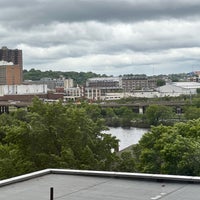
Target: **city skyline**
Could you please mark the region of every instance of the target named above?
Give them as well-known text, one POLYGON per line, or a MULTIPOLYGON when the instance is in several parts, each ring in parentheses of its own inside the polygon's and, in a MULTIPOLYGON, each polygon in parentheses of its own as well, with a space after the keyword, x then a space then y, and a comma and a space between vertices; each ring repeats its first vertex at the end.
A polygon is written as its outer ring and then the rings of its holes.
POLYGON ((199 36, 200 28, 199 15, 200 3, 198 0, 186 0, 182 1, 178 0, 171 2, 167 0, 155 0, 151 1, 145 0, 138 1, 134 0, 73 0, 61 0, 57 1, 49 0, 35 0, 31 1, 21 0, 12 1, 0 2, 2 11, 0 14, 0 32, 2 40, 1 46, 6 46, 10 49, 22 49, 23 53, 24 69, 28 70, 32 68, 43 70, 88 72, 89 71, 101 74, 107 74, 116 76, 127 73, 152 75, 163 74, 180 73, 200 70, 199 62, 200 58, 200 41, 199 36))

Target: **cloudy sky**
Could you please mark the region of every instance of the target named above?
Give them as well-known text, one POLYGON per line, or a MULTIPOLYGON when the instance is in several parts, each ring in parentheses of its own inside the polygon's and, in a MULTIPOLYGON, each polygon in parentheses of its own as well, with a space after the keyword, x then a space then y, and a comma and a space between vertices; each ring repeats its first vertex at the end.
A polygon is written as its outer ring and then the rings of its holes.
POLYGON ((52 70, 86 72, 91 71, 96 73, 112 75, 129 74, 127 73, 152 75, 155 74, 164 74, 188 72, 200 70, 200 0, 5 0, 0 0, 0 30, 1 46, 6 46, 11 49, 16 48, 23 50, 24 68, 28 70, 32 68, 43 70, 52 70))

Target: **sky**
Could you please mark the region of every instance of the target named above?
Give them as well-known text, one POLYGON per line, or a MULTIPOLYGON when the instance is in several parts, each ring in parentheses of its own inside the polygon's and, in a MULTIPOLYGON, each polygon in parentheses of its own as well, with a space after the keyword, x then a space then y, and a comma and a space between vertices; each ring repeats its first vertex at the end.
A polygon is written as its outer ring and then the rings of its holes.
POLYGON ((6 46, 11 49, 22 49, 23 53, 24 69, 30 70, 32 68, 41 70, 64 71, 91 72, 116 76, 126 74, 145 74, 150 75, 180 73, 184 73, 200 70, 200 0, 13 0, 0 0, 0 30, 1 46, 6 46))

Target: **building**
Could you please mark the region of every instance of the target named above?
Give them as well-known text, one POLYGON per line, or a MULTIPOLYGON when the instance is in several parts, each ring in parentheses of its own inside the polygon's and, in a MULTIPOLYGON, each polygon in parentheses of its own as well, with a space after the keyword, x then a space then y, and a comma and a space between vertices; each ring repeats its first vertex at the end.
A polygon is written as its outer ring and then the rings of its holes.
POLYGON ((22 76, 21 67, 20 69, 19 65, 13 65, 12 63, 8 63, 5 61, 1 61, 0 64, 0 85, 14 85, 21 84, 22 82, 22 78, 23 80, 22 76))
POLYGON ((74 101, 76 100, 84 97, 83 94, 84 94, 83 89, 83 88, 78 87, 74 87, 72 88, 66 88, 65 90, 64 101, 72 100, 74 101))
POLYGON ((0 85, 0 96, 9 95, 32 95, 36 94, 34 95, 41 94, 47 94, 47 85, 0 85))
MULTIPOLYGON (((20 69, 16 70, 20 72, 20 74, 18 79, 20 79, 20 83, 22 83, 23 79, 23 65, 22 50, 16 49, 9 49, 6 47, 2 47, 0 50, 0 61, 6 61, 8 64, 9 62, 11 67, 11 63, 16 67, 14 68, 18 68, 20 69)), ((2 65, 1 63, 0 65, 2 65)))
MULTIPOLYGON (((106 93, 115 93, 122 92, 122 86, 121 77, 102 77, 100 78, 91 78, 86 81, 86 88, 88 88, 88 92, 90 93, 90 91, 93 93, 92 91, 96 90, 96 89, 101 91, 99 92, 98 92, 104 100, 106 93), (90 87, 91 89, 91 90, 89 89, 90 87)), ((97 99, 99 99, 98 97, 97 99)))
POLYGON ((188 176, 163 175, 159 174, 129 173, 117 172, 76 170, 48 169, 0 181, 0 199, 19 200, 67 200, 65 199, 74 200, 147 200, 156 200, 160 199, 167 200, 198 200, 200 195, 199 185, 200 181, 200 177, 188 176))
POLYGON ((167 83, 166 85, 159 87, 156 89, 159 93, 159 97, 169 96, 173 96, 188 95, 192 95, 197 94, 197 89, 200 88, 200 83, 196 82, 175 82, 171 83, 167 83))
POLYGON ((136 90, 146 90, 153 89, 157 87, 157 80, 153 78, 149 78, 145 75, 126 75, 122 77, 122 86, 125 92, 132 92, 136 90))
POLYGON ((85 88, 84 89, 84 97, 90 100, 96 100, 94 101, 99 100, 101 99, 101 89, 97 88, 87 87, 85 88))
POLYGON ((47 85, 47 87, 49 91, 53 91, 56 92, 56 89, 61 90, 62 90, 63 93, 64 91, 64 80, 66 79, 61 78, 57 79, 47 78, 49 77, 46 77, 42 78, 38 81, 25 81, 25 84, 43 84, 47 85))
POLYGON ((16 49, 12 50, 14 49, 8 49, 8 48, 4 46, 4 48, 3 46, 0 50, 0 60, 3 61, 11 62, 15 65, 19 65, 19 67, 23 68, 22 50, 16 49))
POLYGON ((74 84, 73 79, 64 79, 64 89, 73 88, 74 86, 74 84))
POLYGON ((99 78, 89 78, 86 82, 86 87, 91 87, 95 88, 108 89, 106 90, 110 89, 114 90, 115 89, 121 89, 122 85, 121 82, 121 78, 119 77, 103 77, 99 78))

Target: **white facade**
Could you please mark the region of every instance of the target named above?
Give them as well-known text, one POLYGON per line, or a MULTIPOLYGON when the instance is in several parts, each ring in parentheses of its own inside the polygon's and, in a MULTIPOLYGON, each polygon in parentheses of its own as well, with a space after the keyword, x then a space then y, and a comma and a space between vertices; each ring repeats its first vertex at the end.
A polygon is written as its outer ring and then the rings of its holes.
MULTIPOLYGON (((125 94, 123 93, 106 93, 104 97, 103 95, 101 98, 103 100, 117 100, 125 97, 125 94)), ((127 95, 126 97, 128 97, 127 95)))
POLYGON ((43 84, 39 85, 0 85, 0 96, 9 95, 20 95, 37 94, 46 94, 47 92, 47 86, 46 84, 43 84))
POLYGON ((95 100, 99 100, 101 97, 101 89, 95 88, 85 88, 85 97, 88 99, 95 100))
POLYGON ((73 79, 64 79, 64 89, 73 88, 74 82, 73 84, 73 79))
POLYGON ((131 95, 132 97, 143 98, 155 98, 160 96, 160 93, 156 91, 141 91, 139 92, 135 92, 131 95))
POLYGON ((80 98, 84 95, 83 94, 82 88, 78 87, 74 88, 67 88, 65 89, 66 95, 62 98, 64 98, 64 101, 66 101, 70 99, 73 100, 80 98))

